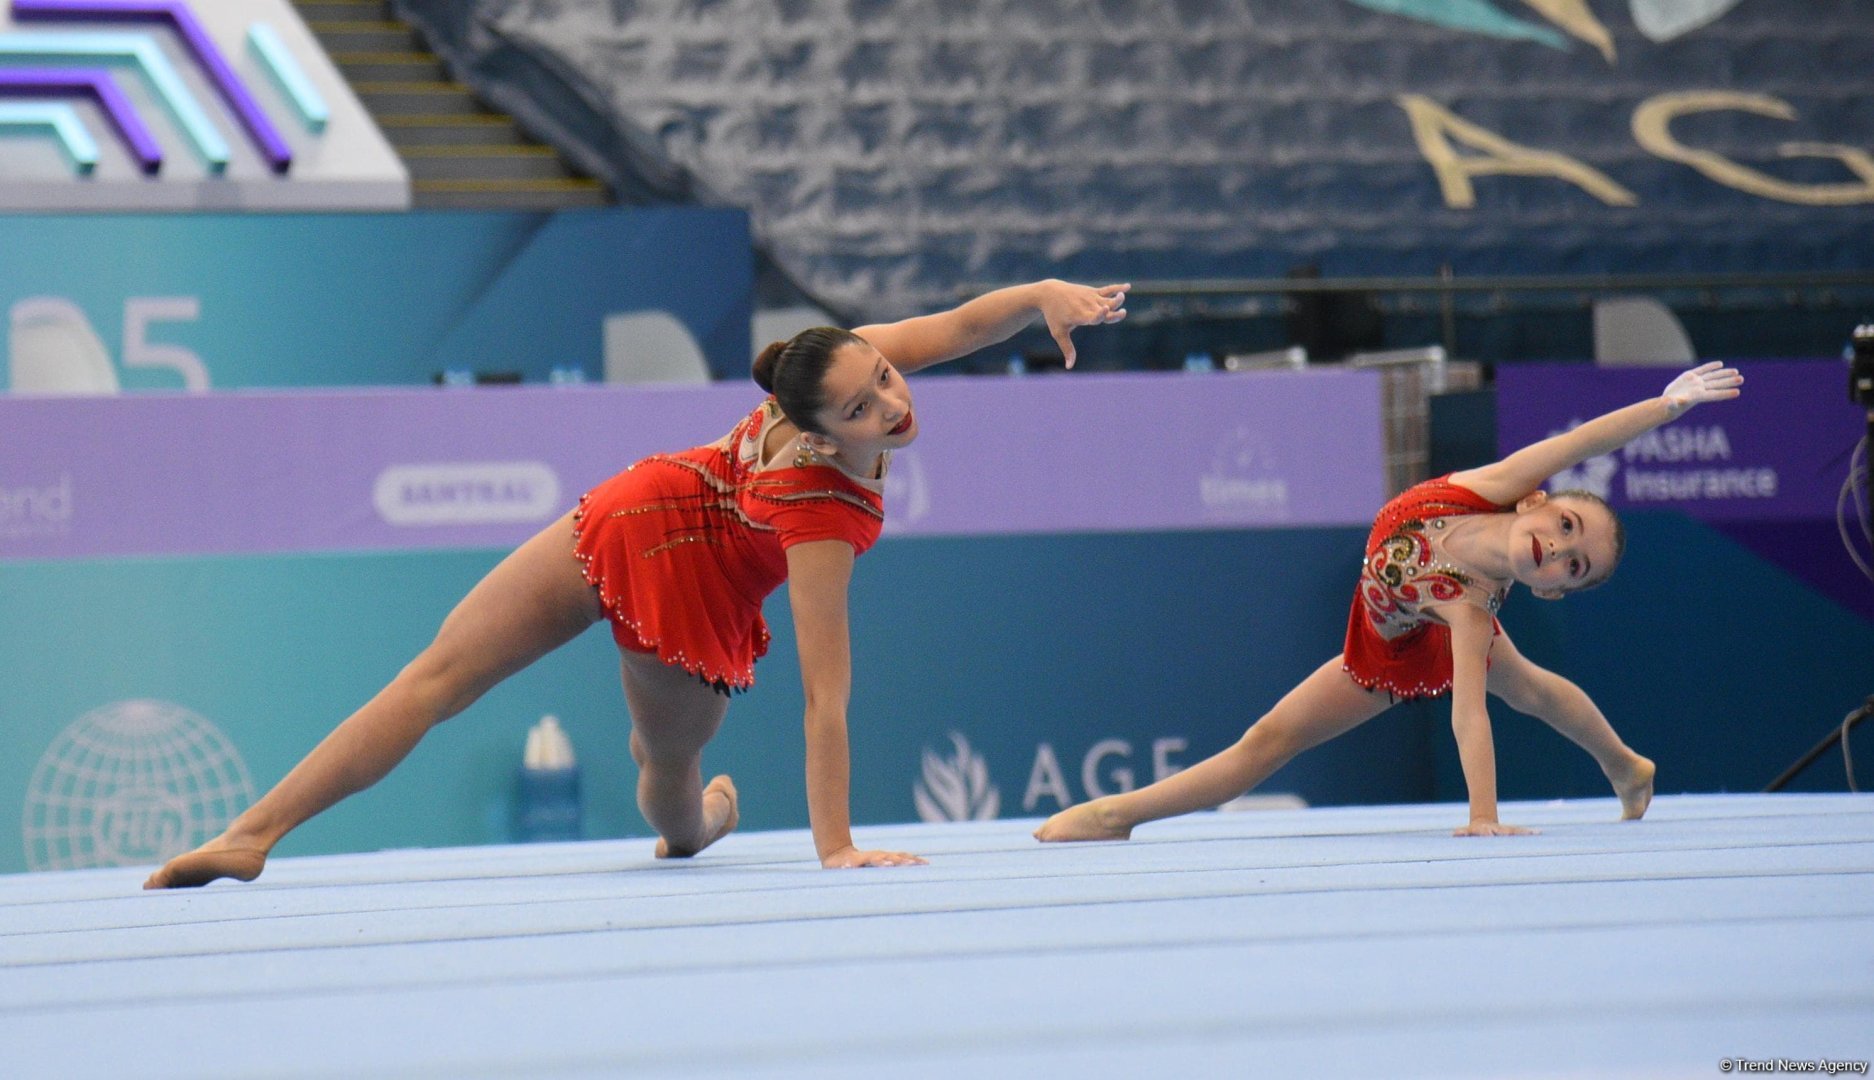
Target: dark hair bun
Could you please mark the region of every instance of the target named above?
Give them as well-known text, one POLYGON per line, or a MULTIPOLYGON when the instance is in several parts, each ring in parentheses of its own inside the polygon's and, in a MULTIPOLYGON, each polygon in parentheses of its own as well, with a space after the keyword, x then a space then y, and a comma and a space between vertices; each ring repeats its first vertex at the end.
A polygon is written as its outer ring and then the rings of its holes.
POLYGON ((775 369, 781 355, 787 346, 787 342, 775 341, 766 346, 754 360, 752 371, 754 379, 765 392, 772 393, 775 369))

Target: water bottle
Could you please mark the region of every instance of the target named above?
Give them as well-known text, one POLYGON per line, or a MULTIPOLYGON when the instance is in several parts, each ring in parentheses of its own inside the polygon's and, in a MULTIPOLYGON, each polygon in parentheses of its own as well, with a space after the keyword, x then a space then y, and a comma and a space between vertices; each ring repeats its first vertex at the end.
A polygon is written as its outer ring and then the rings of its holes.
POLYGON ((570 742, 556 717, 547 715, 531 728, 527 737, 520 776, 516 834, 519 842, 545 842, 582 839, 582 817, 579 789, 579 773, 570 742))

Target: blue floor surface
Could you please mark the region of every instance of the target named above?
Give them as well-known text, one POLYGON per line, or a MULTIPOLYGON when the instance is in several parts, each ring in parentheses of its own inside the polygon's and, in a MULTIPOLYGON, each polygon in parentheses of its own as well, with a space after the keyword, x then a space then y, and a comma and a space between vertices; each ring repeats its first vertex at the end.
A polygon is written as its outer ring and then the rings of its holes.
POLYGON ((1874 1056, 1874 795, 1662 797, 1642 823, 1617 823, 1612 799, 1506 805, 1504 819, 1542 828, 1534 838, 1452 839, 1458 805, 1204 813, 1142 827, 1129 844, 1037 845, 1023 821, 860 829, 860 843, 923 853, 930 867, 822 872, 804 832, 736 834, 688 864, 653 861, 646 840, 277 859, 257 883, 143 894, 141 870, 97 870, 0 877, 0 1075, 8 1077, 1091 1077, 1720 1077, 1723 1059, 1865 1061, 1874 1056))

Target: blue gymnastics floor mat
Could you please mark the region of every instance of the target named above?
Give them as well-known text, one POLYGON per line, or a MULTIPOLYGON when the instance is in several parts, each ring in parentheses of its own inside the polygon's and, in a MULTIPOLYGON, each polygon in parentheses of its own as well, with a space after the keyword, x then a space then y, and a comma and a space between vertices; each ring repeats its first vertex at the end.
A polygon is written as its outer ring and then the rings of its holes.
POLYGON ((923 853, 929 867, 823 872, 805 832, 734 834, 692 862, 658 862, 647 839, 275 859, 258 882, 159 894, 138 889, 146 870, 93 870, 0 877, 0 1073, 10 1077, 568 1077, 583 1076, 886 1077, 1027 1076, 1719 1077, 1724 1060, 1865 1061, 1874 1056, 1874 795, 1663 796, 1642 823, 1619 823, 1612 799, 1505 805, 1505 819, 1542 828, 1537 837, 1455 839, 1462 806, 1426 805, 1204 813, 1142 827, 1126 844, 1038 845, 1029 820, 861 829, 860 843, 923 853))

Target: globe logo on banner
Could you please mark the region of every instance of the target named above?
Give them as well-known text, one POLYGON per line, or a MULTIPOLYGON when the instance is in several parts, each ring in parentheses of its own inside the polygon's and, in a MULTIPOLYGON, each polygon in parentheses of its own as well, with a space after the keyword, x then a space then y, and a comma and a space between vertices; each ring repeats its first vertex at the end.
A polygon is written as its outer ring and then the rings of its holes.
POLYGON ((208 720, 181 706, 154 700, 127 700, 101 707, 78 718, 55 738, 37 765, 28 784, 23 815, 23 836, 28 869, 38 871, 157 863, 195 847, 221 832, 253 799, 249 773, 232 743, 208 720))
POLYGON ((922 776, 914 786, 913 797, 920 819, 925 822, 988 820, 998 818, 1000 806, 999 789, 990 782, 985 760, 974 752, 962 734, 951 730, 948 736, 954 747, 954 754, 946 759, 927 748, 922 751, 922 776))

